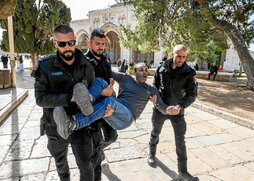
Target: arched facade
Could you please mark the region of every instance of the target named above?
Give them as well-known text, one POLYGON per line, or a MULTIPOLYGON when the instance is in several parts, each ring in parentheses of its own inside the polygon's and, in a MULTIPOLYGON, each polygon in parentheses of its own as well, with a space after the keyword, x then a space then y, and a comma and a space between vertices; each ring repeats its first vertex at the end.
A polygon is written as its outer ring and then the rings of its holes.
MULTIPOLYGON (((74 30, 75 34, 77 38, 78 46, 84 52, 88 47, 87 42, 89 35, 93 29, 98 28, 104 30, 107 37, 107 47, 106 52, 109 56, 112 62, 115 63, 120 59, 122 60, 125 59, 128 61, 132 60, 135 62, 142 62, 145 60, 149 63, 152 59, 154 62, 154 66, 157 67, 160 63, 163 57, 163 52, 157 52, 145 53, 135 50, 131 50, 120 46, 120 38, 121 34, 120 33, 119 26, 122 25, 131 29, 134 29, 137 23, 131 6, 117 5, 113 5, 108 8, 90 11, 89 13, 88 19, 77 20, 71 22, 71 26, 74 30)), ((239 69, 239 62, 233 62, 234 58, 232 58, 233 52, 227 51, 225 56, 222 57, 224 64, 224 69, 239 69)), ((231 50, 235 52, 234 48, 231 50)))
POLYGON ((83 52, 85 53, 87 51, 88 47, 87 42, 89 38, 88 34, 85 30, 81 29, 83 30, 79 30, 76 34, 77 47, 78 48, 83 52))
POLYGON ((119 37, 120 32, 118 30, 117 26, 111 23, 106 23, 108 24, 103 25, 100 29, 105 31, 105 35, 107 36, 108 42, 107 40, 106 52, 109 56, 112 63, 117 63, 118 60, 121 59, 121 50, 120 46, 119 37))

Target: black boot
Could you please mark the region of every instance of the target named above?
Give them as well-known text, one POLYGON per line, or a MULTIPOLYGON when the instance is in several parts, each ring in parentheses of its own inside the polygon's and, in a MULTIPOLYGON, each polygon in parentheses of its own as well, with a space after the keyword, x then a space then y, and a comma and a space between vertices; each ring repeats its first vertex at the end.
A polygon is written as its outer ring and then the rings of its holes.
POLYGON ((153 167, 155 166, 155 158, 156 150, 156 146, 152 146, 152 148, 150 145, 149 152, 149 153, 147 161, 150 166, 153 167))
POLYGON ((183 172, 182 174, 180 171, 179 176, 177 180, 178 181, 199 181, 199 178, 198 177, 194 177, 190 174, 187 172, 183 172))

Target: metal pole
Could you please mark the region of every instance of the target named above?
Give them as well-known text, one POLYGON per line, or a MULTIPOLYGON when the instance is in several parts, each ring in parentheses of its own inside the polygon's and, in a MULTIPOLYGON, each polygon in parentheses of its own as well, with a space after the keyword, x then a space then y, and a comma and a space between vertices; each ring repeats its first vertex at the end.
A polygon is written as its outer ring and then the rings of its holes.
POLYGON ((8 19, 8 30, 9 46, 10 54, 11 70, 11 85, 12 87, 16 87, 16 68, 15 70, 16 65, 14 55, 14 45, 13 28, 13 23, 12 16, 9 16, 8 19))

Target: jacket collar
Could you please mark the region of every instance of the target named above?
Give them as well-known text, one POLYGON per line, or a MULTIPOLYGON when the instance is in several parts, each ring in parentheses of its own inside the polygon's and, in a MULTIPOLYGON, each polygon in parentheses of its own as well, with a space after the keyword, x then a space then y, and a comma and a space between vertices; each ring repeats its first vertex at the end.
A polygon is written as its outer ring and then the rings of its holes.
POLYGON ((101 57, 101 59, 97 59, 91 51, 90 50, 86 52, 85 55, 86 56, 90 58, 91 59, 95 59, 97 61, 102 61, 106 59, 106 56, 103 54, 101 57))

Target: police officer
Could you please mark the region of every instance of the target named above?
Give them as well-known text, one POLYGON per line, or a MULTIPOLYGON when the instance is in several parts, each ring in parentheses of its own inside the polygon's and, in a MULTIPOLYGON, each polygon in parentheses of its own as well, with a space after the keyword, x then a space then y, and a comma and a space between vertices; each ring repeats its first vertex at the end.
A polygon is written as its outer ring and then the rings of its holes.
MULTIPOLYGON (((94 29, 91 33, 89 41, 88 40, 89 49, 86 53, 87 58, 94 67, 95 75, 95 77, 100 77, 106 81, 109 85, 110 86, 106 89, 105 89, 103 94, 108 96, 112 95, 113 91, 113 87, 114 81, 112 77, 112 73, 110 60, 109 59, 104 52, 104 51, 106 47, 106 37, 103 30, 98 29, 94 29)), ((117 131, 115 130, 110 126, 109 126, 107 122, 102 119, 99 119, 99 120, 91 125, 91 127, 95 129, 101 128, 103 136, 104 137, 94 137, 94 146, 96 151, 94 154, 95 171, 95 181, 100 180, 101 176, 101 162, 104 158, 104 154, 102 149, 108 146, 116 140, 118 136, 117 131)))
POLYGON ((61 181, 70 181, 70 173, 67 159, 68 145, 71 144, 72 150, 76 160, 76 162, 80 171, 80 181, 94 181, 94 169, 91 157, 93 153, 93 140, 92 138, 95 133, 91 132, 90 128, 86 127, 80 130, 75 131, 66 141, 58 135, 56 129, 56 125, 53 119, 53 115, 52 115, 54 107, 59 106, 63 106, 68 114, 72 114, 80 112, 72 95, 73 85, 78 82, 83 82, 89 86, 94 79, 94 72, 93 68, 81 51, 77 49, 75 43, 76 43, 73 30, 67 25, 58 25, 54 31, 54 38, 53 42, 55 47, 57 50, 56 55, 50 56, 40 61, 37 69, 31 75, 36 78, 35 85, 35 93, 36 103, 43 108, 43 115, 41 119, 44 126, 42 129, 46 134, 48 138, 48 143, 47 148, 55 160, 57 171, 61 181))
POLYGON ((178 164, 179 180, 190 181, 198 181, 199 179, 195 177, 188 173, 187 168, 187 157, 185 141, 186 125, 184 114, 184 108, 188 107, 194 102, 197 95, 197 84, 194 77, 196 71, 189 66, 185 62, 187 55, 187 48, 182 45, 176 45, 173 50, 171 54, 173 58, 165 61, 160 65, 156 71, 154 78, 154 84, 156 88, 160 91, 164 103, 170 105, 171 115, 165 115, 160 112, 154 107, 152 118, 152 128, 150 140, 149 144, 150 148, 148 160, 147 159, 148 163, 151 167, 155 165, 155 161, 156 147, 159 142, 159 136, 165 120, 170 119, 174 132, 176 149, 178 164))

